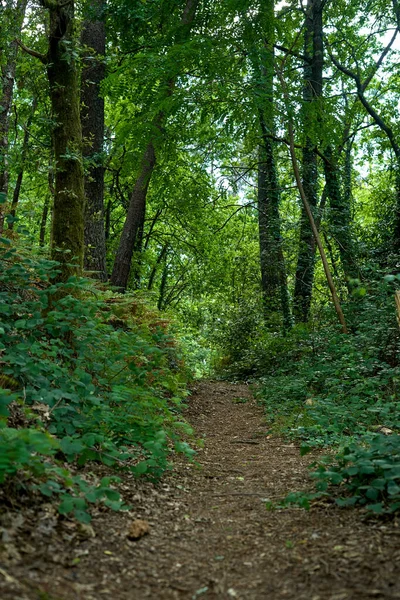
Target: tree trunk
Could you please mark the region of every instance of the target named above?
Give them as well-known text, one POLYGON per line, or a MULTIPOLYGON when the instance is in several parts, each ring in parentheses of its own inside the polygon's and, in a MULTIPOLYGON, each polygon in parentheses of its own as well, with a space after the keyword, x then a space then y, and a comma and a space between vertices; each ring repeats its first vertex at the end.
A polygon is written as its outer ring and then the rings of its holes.
POLYGON ((15 185, 13 193, 13 196, 10 213, 12 218, 8 225, 8 230, 13 230, 16 214, 23 178, 29 142, 30 136, 30 129, 34 115, 37 105, 37 100, 33 99, 32 110, 26 123, 21 153, 21 164, 19 168, 15 185))
POLYGON ((82 140, 79 105, 79 91, 78 76, 73 48, 74 4, 73 0, 67 1, 41 0, 42 5, 50 9, 49 49, 46 58, 53 118, 55 123, 53 127, 53 138, 55 162, 55 186, 52 251, 52 259, 61 262, 61 271, 58 277, 58 281, 65 281, 72 275, 81 274, 83 265, 84 245, 84 181, 81 150, 82 140))
POLYGON ((141 216, 141 220, 139 224, 135 240, 134 253, 135 258, 133 264, 133 271, 131 279, 133 283, 133 289, 139 289, 141 284, 142 270, 142 254, 144 237, 145 215, 144 211, 141 216))
POLYGON ((162 311, 165 307, 164 303, 165 299, 165 294, 168 277, 168 264, 165 256, 164 260, 164 264, 162 274, 159 291, 159 296, 157 306, 158 310, 162 311))
POLYGON ((324 153, 327 159, 324 163, 324 168, 327 191, 330 202, 330 223, 332 232, 339 249, 341 264, 348 284, 350 279, 354 279, 358 277, 358 271, 355 258, 354 246, 351 234, 351 227, 350 198, 343 195, 340 186, 338 169, 333 157, 332 149, 327 147, 324 153))
MULTIPOLYGON (((39 236, 39 243, 42 248, 45 243, 45 239, 47 220, 49 211, 51 207, 54 203, 54 197, 55 193, 54 186, 54 176, 53 171, 54 170, 50 169, 48 175, 48 192, 45 197, 45 200, 43 205, 39 236)), ((52 241, 52 236, 51 234, 50 246, 52 241)))
POLYGON ((275 128, 274 109, 274 78, 275 0, 264 0, 259 16, 261 37, 255 38, 254 32, 258 31, 257 24, 250 21, 248 15, 244 15, 245 25, 250 42, 249 53, 252 61, 256 84, 256 91, 254 98, 259 119, 258 176, 257 206, 258 212, 261 283, 264 317, 267 324, 272 314, 280 310, 283 315, 284 328, 289 328, 291 324, 290 306, 282 244, 279 207, 280 203, 280 191, 275 161, 273 136, 275 128))
MULTIPOLYGON (((271 140, 264 136, 263 144, 259 148, 258 185, 258 210, 259 232, 260 258, 264 312, 267 321, 271 312, 275 312, 279 306, 282 312, 285 330, 291 327, 291 318, 289 297, 282 243, 279 208, 280 202, 280 193, 273 151, 273 146, 271 140)), ((266 128, 261 117, 261 129, 265 132, 266 128)))
POLYGON ((26 8, 27 0, 18 0, 15 7, 13 0, 7 0, 5 9, 0 12, 2 24, 10 20, 11 39, 4 41, 4 47, 0 48, 0 54, 5 58, 1 62, 0 104, 1 108, 0 113, 0 217, 0 236, 3 232, 9 183, 9 177, 7 159, 9 143, 9 128, 10 114, 13 97, 13 93, 18 47, 16 40, 20 35, 26 8))
POLYGON ((90 0, 90 13, 83 24, 81 36, 81 44, 84 49, 83 66, 81 76, 81 118, 83 145, 83 155, 88 161, 89 165, 86 170, 85 177, 85 193, 86 201, 84 235, 85 245, 84 266, 86 271, 94 272, 95 276, 103 281, 107 281, 105 232, 104 221, 104 171, 103 160, 104 124, 104 102, 100 92, 101 83, 105 75, 105 26, 103 16, 105 5, 105 0, 90 0))
POLYGON ((148 290, 151 291, 153 286, 154 281, 159 265, 165 260, 169 247, 169 243, 167 242, 163 247, 158 257, 157 258, 156 262, 152 269, 149 279, 147 287, 148 290))
MULTIPOLYGON (((153 123, 153 135, 146 148, 140 165, 139 172, 130 200, 127 214, 118 248, 110 281, 115 286, 123 290, 127 288, 133 253, 140 224, 144 219, 146 212, 146 201, 148 188, 156 163, 156 157, 155 146, 158 140, 162 135, 162 125, 165 119, 165 113, 160 111, 153 123)), ((175 40, 181 44, 189 35, 192 26, 199 0, 187 0, 182 16, 178 33, 175 40)), ((168 78, 166 88, 171 95, 175 82, 174 78, 168 78)))
MULTIPOLYGON (((303 98, 305 115, 304 120, 305 143, 302 159, 302 185, 309 205, 313 213, 316 213, 318 201, 318 170, 317 157, 315 151, 315 141, 316 125, 318 121, 318 100, 322 94, 323 51, 322 28, 322 0, 308 0, 305 22, 305 53, 303 98)), ((303 205, 300 222, 300 233, 298 257, 295 278, 294 301, 294 313, 296 322, 307 322, 309 318, 314 277, 315 255, 316 248, 312 228, 303 205)))
POLYGON ((150 142, 147 147, 141 165, 138 178, 131 196, 127 214, 115 260, 113 270, 110 281, 114 285, 121 289, 125 290, 127 286, 137 233, 145 213, 147 191, 152 173, 156 163, 156 157, 153 142, 150 142))

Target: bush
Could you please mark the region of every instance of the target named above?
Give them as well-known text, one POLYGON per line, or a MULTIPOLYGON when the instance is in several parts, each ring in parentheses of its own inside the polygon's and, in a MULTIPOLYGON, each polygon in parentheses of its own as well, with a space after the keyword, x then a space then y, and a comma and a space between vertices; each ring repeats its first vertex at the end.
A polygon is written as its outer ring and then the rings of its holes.
MULTIPOLYGON (((45 480, 48 473, 54 474, 55 458, 59 455, 79 465, 95 460, 110 466, 129 465, 135 473, 158 477, 168 466, 168 457, 172 449, 191 455, 192 451, 182 437, 191 430, 179 416, 179 407, 185 396, 185 374, 173 339, 168 330, 168 323, 132 297, 102 298, 92 281, 72 277, 67 284, 52 284, 58 265, 51 261, 30 259, 7 247, 0 248, 0 347, 2 367, 0 405, 0 483, 22 469, 45 480), (26 420, 22 428, 6 427, 9 406, 21 408, 26 420)), ((67 475, 68 485, 74 484, 78 500, 82 495, 99 498, 103 495, 90 489, 82 493, 85 483, 74 481, 67 475)), ((63 494, 65 474, 58 470, 55 485, 46 488, 48 492, 63 494)), ((82 504, 74 501, 62 505, 81 515, 82 504)), ((110 490, 103 497, 117 501, 114 491, 110 490)))
POLYGON ((327 460, 319 466, 312 476, 316 479, 317 491, 326 492, 329 486, 334 486, 332 493, 336 495, 342 491, 346 494, 335 501, 341 506, 347 506, 360 505, 375 513, 394 512, 400 508, 400 435, 387 436, 377 435, 362 444, 352 444, 346 447, 336 455, 334 462, 327 460))

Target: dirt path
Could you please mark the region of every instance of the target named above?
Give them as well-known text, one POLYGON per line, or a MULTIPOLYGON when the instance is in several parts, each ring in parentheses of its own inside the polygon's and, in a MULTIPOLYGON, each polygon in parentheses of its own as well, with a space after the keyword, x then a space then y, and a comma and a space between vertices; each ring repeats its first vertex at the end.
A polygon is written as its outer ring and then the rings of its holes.
POLYGON ((45 506, 39 518, 29 519, 29 510, 21 523, 15 524, 16 515, 2 515, 3 543, 0 547, 0 599, 5 600, 143 600, 206 600, 210 599, 273 600, 287 599, 300 600, 400 599, 400 531, 396 521, 366 520, 360 512, 321 505, 307 512, 297 509, 269 512, 265 508, 265 499, 278 497, 290 490, 305 488, 308 484, 306 465, 311 461, 309 457, 299 458, 298 450, 290 444, 268 435, 263 411, 255 404, 247 387, 215 382, 201 382, 191 399, 187 417, 201 437, 205 436, 205 445, 198 458, 201 468, 183 462, 157 486, 132 479, 124 480, 124 496, 132 506, 130 514, 99 512, 93 522, 93 530, 68 521, 58 521, 51 505, 45 506), (136 541, 126 539, 130 522, 135 518, 146 519, 151 525, 150 534, 136 541))

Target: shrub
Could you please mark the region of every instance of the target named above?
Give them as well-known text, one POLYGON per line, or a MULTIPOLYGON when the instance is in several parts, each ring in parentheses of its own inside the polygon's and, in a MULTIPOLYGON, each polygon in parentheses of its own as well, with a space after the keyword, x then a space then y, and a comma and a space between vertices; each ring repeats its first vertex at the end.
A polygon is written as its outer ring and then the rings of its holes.
MULTIPOLYGON (((185 373, 179 367, 179 359, 171 366, 171 355, 179 356, 166 321, 159 320, 159 315, 129 297, 104 299, 91 281, 72 277, 66 284, 52 284, 57 265, 53 261, 29 259, 8 246, 0 249, 0 338, 1 366, 2 370, 0 404, 0 483, 22 469, 45 480, 50 471, 54 476, 55 458, 59 455, 79 465, 95 460, 111 466, 129 465, 135 473, 158 477, 168 466, 168 457, 172 449, 191 455, 192 451, 181 438, 191 430, 179 416, 179 407, 185 396, 185 373), (19 429, 6 426, 9 405, 22 408, 27 422, 19 429)), ((78 498, 95 492, 90 489, 83 492, 86 483, 68 478, 78 498)), ((56 484, 45 489, 62 495, 64 474, 58 470, 56 484)), ((81 515, 82 504, 71 500, 64 506, 81 515)), ((116 499, 114 491, 95 496, 116 499)))

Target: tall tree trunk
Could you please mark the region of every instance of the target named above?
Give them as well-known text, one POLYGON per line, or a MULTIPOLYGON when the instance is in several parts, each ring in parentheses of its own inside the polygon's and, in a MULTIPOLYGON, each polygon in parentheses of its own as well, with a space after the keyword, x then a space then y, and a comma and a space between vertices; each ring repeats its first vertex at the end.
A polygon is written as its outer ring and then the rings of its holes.
POLYGON ((106 262, 106 251, 104 217, 104 169, 103 162, 104 126, 104 102, 100 92, 101 83, 105 75, 105 65, 104 58, 106 49, 105 44, 106 40, 104 18, 105 0, 91 0, 87 8, 89 13, 83 24, 81 36, 81 44, 84 49, 83 66, 81 76, 81 118, 83 145, 83 155, 89 162, 85 175, 85 191, 86 201, 84 235, 85 245, 84 266, 86 271, 94 272, 101 281, 107 281, 106 262))
POLYGON ((114 285, 121 289, 125 290, 127 286, 136 239, 137 233, 143 218, 145 212, 147 191, 156 162, 156 157, 153 142, 149 142, 143 157, 141 165, 130 200, 127 214, 118 248, 110 281, 114 285))
MULTIPOLYGON (((149 185, 156 163, 156 155, 155 146, 158 140, 162 135, 162 128, 165 118, 164 112, 160 111, 154 121, 152 138, 148 143, 142 158, 137 178, 131 195, 127 214, 118 248, 110 281, 115 286, 123 290, 127 287, 131 265, 137 234, 146 212, 146 198, 149 185)), ((182 16, 178 33, 176 37, 177 42, 182 43, 189 35, 192 26, 199 0, 187 0, 182 16)), ((166 87, 168 95, 172 93, 175 82, 175 78, 168 78, 166 87)))
POLYGON ((267 0, 263 5, 261 16, 261 24, 263 39, 260 57, 261 65, 255 65, 255 69, 259 74, 259 81, 258 90, 259 104, 258 108, 259 116, 261 142, 259 146, 258 179, 258 214, 261 277, 264 311, 267 322, 271 313, 281 309, 285 328, 289 328, 291 324, 291 317, 285 265, 282 244, 279 205, 280 207, 280 191, 275 161, 272 137, 274 133, 274 52, 275 26, 275 0, 267 0))
POLYGON ((1 25, 9 20, 10 24, 11 38, 7 41, 4 35, 4 47, 0 48, 0 52, 5 58, 4 62, 1 67, 0 102, 0 200, 0 236, 3 231, 6 211, 6 201, 8 193, 9 181, 9 177, 7 159, 9 143, 9 129, 10 113, 12 104, 18 45, 16 40, 20 35, 27 4, 27 0, 17 0, 16 6, 12 0, 6 0, 6 7, 0 6, 0 17, 1 25))
POLYGON ((19 201, 20 192, 22 185, 23 178, 28 148, 30 136, 30 129, 34 115, 37 106, 37 102, 36 97, 33 102, 32 107, 31 113, 28 118, 25 127, 24 136, 22 145, 21 156, 21 162, 13 192, 13 196, 10 213, 12 218, 8 225, 8 230, 13 230, 16 214, 17 208, 19 201))
POLYGON ((41 0, 42 5, 50 10, 49 46, 46 58, 53 118, 55 123, 53 127, 53 137, 55 164, 55 187, 52 249, 52 258, 61 263, 60 281, 65 281, 72 275, 81 274, 83 265, 84 245, 84 180, 82 162, 82 139, 79 104, 79 83, 76 62, 74 56, 74 2, 61 0, 41 0))
MULTIPOLYGON (((313 213, 316 213, 318 201, 318 166, 316 154, 314 150, 315 146, 316 123, 318 122, 318 100, 322 94, 323 51, 322 26, 322 15, 323 9, 322 0, 308 0, 305 21, 305 43, 304 52, 305 56, 303 98, 305 115, 304 120, 305 141, 302 159, 302 185, 309 205, 313 213)), ((310 223, 303 205, 301 211, 299 248, 295 278, 294 301, 294 313, 296 322, 308 322, 311 304, 314 275, 316 245, 310 223)))
POLYGON ((342 192, 339 181, 339 173, 337 165, 334 159, 331 147, 326 147, 324 154, 327 159, 324 163, 325 178, 330 204, 330 224, 333 235, 339 249, 341 264, 348 284, 350 279, 355 279, 358 275, 353 242, 351 234, 351 225, 350 196, 345 196, 342 192))
MULTIPOLYGON (((284 325, 286 329, 291 327, 291 315, 284 256, 282 247, 281 224, 279 209, 280 201, 280 192, 273 151, 273 145, 270 139, 264 135, 263 142, 259 147, 258 186, 258 211, 260 258, 264 312, 267 321, 271 312, 275 312, 280 307, 282 312, 284 325)), ((262 130, 265 134, 267 130, 261 117, 262 130)))

